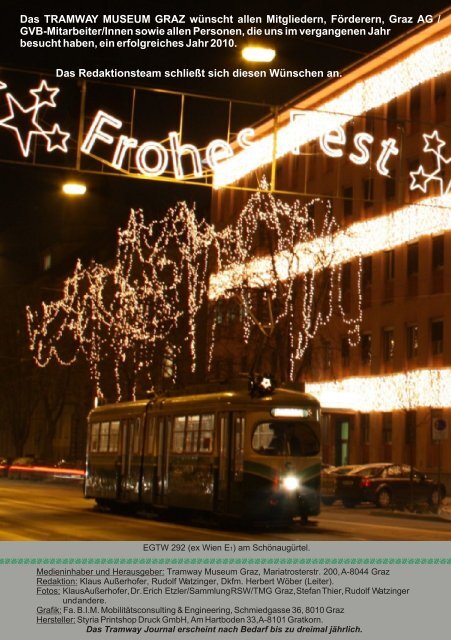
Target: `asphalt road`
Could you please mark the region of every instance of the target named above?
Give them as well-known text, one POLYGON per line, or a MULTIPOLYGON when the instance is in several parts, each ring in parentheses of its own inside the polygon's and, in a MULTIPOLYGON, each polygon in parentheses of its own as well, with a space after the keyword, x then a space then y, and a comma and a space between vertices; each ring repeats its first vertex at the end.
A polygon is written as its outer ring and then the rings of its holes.
POLYGON ((321 515, 306 526, 295 525, 281 529, 261 529, 231 528, 227 530, 194 520, 190 522, 171 522, 163 519, 105 513, 97 509, 94 501, 83 499, 81 486, 46 483, 38 483, 0 479, 0 541, 45 541, 68 540, 78 541, 163 540, 209 540, 216 541, 239 540, 280 540, 289 542, 299 540, 348 540, 352 541, 371 540, 397 540, 426 541, 451 540, 451 521, 410 517, 401 517, 365 506, 350 510, 338 505, 323 508, 321 515))

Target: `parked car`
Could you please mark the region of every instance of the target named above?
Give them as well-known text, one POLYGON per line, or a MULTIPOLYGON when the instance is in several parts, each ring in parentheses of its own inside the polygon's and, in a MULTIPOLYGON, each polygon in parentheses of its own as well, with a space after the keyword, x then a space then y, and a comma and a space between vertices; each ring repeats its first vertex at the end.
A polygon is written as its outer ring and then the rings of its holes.
POLYGON ((52 461, 36 458, 33 456, 22 456, 24 457, 15 458, 10 465, 8 472, 8 477, 11 479, 27 480, 38 481, 44 478, 47 470, 52 468, 54 463, 52 461))
POLYGON ((8 472, 11 462, 11 458, 0 456, 0 477, 6 477, 8 476, 8 472))
POLYGON ((337 482, 337 476, 344 475, 357 468, 357 465, 342 465, 344 466, 332 467, 321 472, 321 499, 323 504, 327 506, 331 505, 340 497, 336 494, 337 482))
POLYGON ((443 498, 446 494, 446 490, 443 484, 438 484, 416 469, 411 472, 411 466, 389 463, 374 463, 360 466, 346 474, 336 477, 336 496, 341 498, 344 506, 350 508, 362 502, 370 502, 382 508, 388 508, 392 506, 407 506, 412 499, 415 504, 426 502, 431 506, 436 506, 439 502, 439 497, 443 498))
POLYGON ((7 473, 9 479, 28 479, 30 475, 30 471, 35 464, 35 458, 32 456, 24 456, 13 459, 8 469, 8 475, 7 473))

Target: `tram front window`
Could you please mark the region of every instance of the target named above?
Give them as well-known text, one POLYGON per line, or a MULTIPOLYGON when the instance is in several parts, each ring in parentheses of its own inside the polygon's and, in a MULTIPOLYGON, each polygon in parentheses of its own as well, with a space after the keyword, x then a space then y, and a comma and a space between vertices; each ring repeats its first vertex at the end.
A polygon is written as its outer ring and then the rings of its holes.
POLYGON ((311 425, 303 422, 265 422, 257 425, 254 431, 252 442, 252 447, 258 454, 278 456, 312 456, 318 454, 320 448, 318 439, 311 425))

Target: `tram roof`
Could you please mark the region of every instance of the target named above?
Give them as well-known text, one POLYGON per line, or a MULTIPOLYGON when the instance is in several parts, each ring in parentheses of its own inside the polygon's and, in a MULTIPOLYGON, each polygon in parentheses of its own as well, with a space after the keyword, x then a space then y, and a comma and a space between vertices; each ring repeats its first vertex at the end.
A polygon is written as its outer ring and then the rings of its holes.
POLYGON ((247 385, 233 383, 210 383, 181 390, 173 391, 146 399, 102 405, 92 410, 89 417, 101 418, 119 412, 123 415, 138 415, 149 409, 159 410, 187 406, 193 407, 219 405, 226 410, 228 405, 237 406, 243 406, 247 408, 268 405, 285 406, 289 405, 296 406, 319 406, 318 400, 309 394, 302 392, 298 389, 286 387, 276 387, 272 393, 264 396, 250 394, 247 385))

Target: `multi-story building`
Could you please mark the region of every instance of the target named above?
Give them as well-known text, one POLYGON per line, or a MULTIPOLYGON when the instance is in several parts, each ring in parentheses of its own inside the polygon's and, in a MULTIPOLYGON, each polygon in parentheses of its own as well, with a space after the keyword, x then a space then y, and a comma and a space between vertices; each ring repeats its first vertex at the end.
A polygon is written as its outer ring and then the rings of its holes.
MULTIPOLYGON (((418 28, 344 71, 341 77, 327 81, 280 109, 275 117, 255 125, 254 144, 220 164, 215 176, 217 191, 213 201, 212 221, 218 229, 233 223, 250 193, 222 186, 255 188, 264 174, 281 198, 317 196, 331 201, 333 213, 350 240, 340 258, 342 304, 358 314, 361 308, 360 340, 352 345, 333 320, 326 331, 317 334, 303 378, 307 390, 319 398, 324 412, 323 452, 325 461, 336 464, 376 461, 414 462, 415 466, 431 474, 441 473, 451 491, 451 423, 451 74, 451 17, 449 13, 430 25, 418 28)), ((228 369, 242 369, 239 344, 228 369)))

